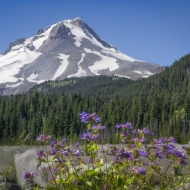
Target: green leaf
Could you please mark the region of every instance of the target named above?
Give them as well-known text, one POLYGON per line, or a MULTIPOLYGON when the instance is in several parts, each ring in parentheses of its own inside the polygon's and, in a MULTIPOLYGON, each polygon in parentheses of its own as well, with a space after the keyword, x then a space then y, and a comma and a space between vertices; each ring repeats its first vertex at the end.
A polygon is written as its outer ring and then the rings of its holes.
POLYGON ((93 170, 88 170, 84 173, 88 175, 92 175, 96 172, 93 170))
POLYGON ((96 168, 94 171, 94 173, 99 173, 100 172, 100 168, 96 168))
POLYGON ((89 130, 91 126, 91 124, 88 124, 87 126, 87 130, 89 130))
POLYGON ((122 185, 122 179, 123 178, 119 177, 117 183, 117 185, 118 187, 122 185))
POLYGON ((88 184, 91 188, 93 186, 92 183, 93 182, 86 182, 86 184, 88 184))

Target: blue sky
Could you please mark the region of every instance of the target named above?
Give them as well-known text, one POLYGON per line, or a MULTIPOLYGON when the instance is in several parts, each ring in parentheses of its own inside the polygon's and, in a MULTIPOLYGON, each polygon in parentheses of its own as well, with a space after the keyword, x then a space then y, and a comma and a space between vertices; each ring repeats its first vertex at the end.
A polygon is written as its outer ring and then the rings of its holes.
POLYGON ((8 46, 10 42, 14 41, 19 38, 32 36, 36 34, 37 30, 66 19, 72 19, 76 17, 80 17, 84 21, 99 34, 101 38, 111 44, 124 53, 136 59, 159 64, 165 66, 170 65, 176 60, 190 52, 190 0, 0 0, 0 53, 3 53, 8 46))

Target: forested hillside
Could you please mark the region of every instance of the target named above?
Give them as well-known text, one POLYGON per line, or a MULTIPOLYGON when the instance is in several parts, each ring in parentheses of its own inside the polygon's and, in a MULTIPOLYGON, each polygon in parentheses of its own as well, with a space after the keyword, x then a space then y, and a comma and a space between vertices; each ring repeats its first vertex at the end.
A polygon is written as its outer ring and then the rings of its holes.
POLYGON ((32 140, 40 133, 44 133, 52 135, 56 137, 60 137, 65 135, 75 137, 80 134, 85 130, 84 125, 80 122, 80 118, 79 114, 83 111, 92 112, 96 112, 102 117, 102 124, 107 125, 106 137, 109 142, 114 142, 114 134, 116 133, 115 124, 131 121, 135 128, 147 127, 154 132, 155 136, 173 136, 177 138, 178 142, 184 143, 190 141, 190 54, 188 54, 161 73, 148 78, 135 81, 123 78, 99 76, 95 77, 89 77, 77 79, 68 79, 64 81, 56 82, 47 82, 35 87, 28 93, 7 97, 0 97, 0 135, 1 143, 6 143, 19 137, 24 130, 26 134, 32 132, 32 140))
POLYGON ((106 98, 111 99, 117 94, 117 91, 127 87, 129 84, 133 84, 135 82, 131 80, 126 78, 121 78, 113 76, 111 77, 101 75, 99 76, 83 77, 66 79, 62 81, 48 81, 41 84, 37 85, 30 90, 29 92, 33 92, 37 90, 38 92, 59 94, 63 91, 65 95, 70 95, 74 93, 86 94, 92 97, 106 98))

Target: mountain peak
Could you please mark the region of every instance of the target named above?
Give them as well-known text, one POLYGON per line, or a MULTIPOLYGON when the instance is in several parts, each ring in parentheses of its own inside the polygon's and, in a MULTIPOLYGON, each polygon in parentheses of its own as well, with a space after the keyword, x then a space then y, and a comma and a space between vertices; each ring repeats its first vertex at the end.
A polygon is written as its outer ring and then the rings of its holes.
POLYGON ((78 21, 76 20, 80 21, 79 20, 82 21, 79 17, 74 18, 72 21, 78 21))
POLYGON ((159 72, 163 70, 159 65, 146 63, 132 58, 122 53, 105 41, 91 28, 83 21, 79 17, 69 20, 62 21, 48 27, 44 30, 38 30, 37 34, 26 39, 24 38, 19 39, 12 43, 11 42, 8 49, 4 54, 0 55, 0 94, 13 94, 27 91, 30 87, 48 80, 61 80, 65 78, 76 77, 102 75, 112 75, 129 78, 135 80, 139 78, 144 78, 159 72))

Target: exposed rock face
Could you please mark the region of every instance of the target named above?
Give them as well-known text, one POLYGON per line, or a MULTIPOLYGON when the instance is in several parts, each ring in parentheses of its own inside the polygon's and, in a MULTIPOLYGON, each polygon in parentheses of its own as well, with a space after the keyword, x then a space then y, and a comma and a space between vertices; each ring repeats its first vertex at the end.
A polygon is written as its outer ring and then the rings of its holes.
POLYGON ((96 32, 80 19, 78 18, 71 20, 66 20, 47 27, 45 30, 40 29, 35 36, 25 39, 26 38, 19 39, 9 45, 9 47, 4 54, 0 55, 0 94, 5 95, 25 92, 35 85, 50 80, 61 80, 66 78, 87 76, 102 75, 125 77, 134 80, 141 78, 145 78, 160 72, 165 68, 158 65, 148 63, 134 59, 122 53, 113 46, 101 39, 96 32))
POLYGON ((43 29, 39 29, 37 33, 37 35, 39 35, 43 33, 45 31, 43 29))
POLYGON ((6 51, 2 54, 6 54, 11 51, 12 47, 16 46, 17 45, 23 44, 26 39, 27 38, 19 38, 21 39, 17 39, 16 41, 10 43, 8 48, 9 49, 5 50, 6 51))

